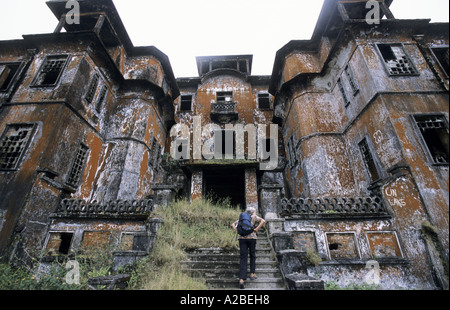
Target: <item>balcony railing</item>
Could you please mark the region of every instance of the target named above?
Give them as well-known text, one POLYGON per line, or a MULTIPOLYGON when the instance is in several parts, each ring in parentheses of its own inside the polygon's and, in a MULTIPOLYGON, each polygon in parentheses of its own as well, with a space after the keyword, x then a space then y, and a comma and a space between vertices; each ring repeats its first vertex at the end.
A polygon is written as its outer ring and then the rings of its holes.
POLYGON ((238 118, 238 114, 236 110, 236 106, 237 104, 236 102, 220 101, 219 102, 211 103, 211 118, 220 122, 227 122, 233 120, 237 120, 238 118))
POLYGON ((105 203, 98 203, 97 201, 87 202, 81 199, 63 199, 52 215, 54 217, 70 217, 93 218, 135 218, 137 219, 146 218, 153 212, 154 208, 153 199, 133 200, 119 200, 109 201, 105 203))
POLYGON ((390 217, 383 201, 380 197, 361 197, 359 198, 294 198, 288 199, 284 197, 281 201, 281 215, 287 217, 320 218, 353 218, 357 217, 374 218, 386 218, 390 217))

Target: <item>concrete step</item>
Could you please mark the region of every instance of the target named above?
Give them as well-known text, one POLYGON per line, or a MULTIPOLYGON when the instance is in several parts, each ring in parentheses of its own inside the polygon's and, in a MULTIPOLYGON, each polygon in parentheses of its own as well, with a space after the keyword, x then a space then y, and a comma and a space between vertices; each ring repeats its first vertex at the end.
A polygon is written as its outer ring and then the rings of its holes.
MULTIPOLYGON (((284 289, 284 281, 280 278, 259 278, 256 280, 252 280, 248 279, 245 283, 245 289, 264 289, 268 290, 277 289, 284 289)), ((233 279, 207 279, 206 282, 209 286, 215 289, 235 289, 239 288, 239 278, 233 279)))
MULTIPOLYGON (((238 277, 239 268, 214 268, 216 269, 208 268, 198 268, 194 269, 188 269, 194 275, 200 275, 208 279, 208 278, 215 279, 213 278, 219 279, 217 278, 224 279, 233 279, 238 277)), ((282 276, 279 268, 270 267, 268 268, 256 268, 256 274, 261 278, 276 278, 282 276)))

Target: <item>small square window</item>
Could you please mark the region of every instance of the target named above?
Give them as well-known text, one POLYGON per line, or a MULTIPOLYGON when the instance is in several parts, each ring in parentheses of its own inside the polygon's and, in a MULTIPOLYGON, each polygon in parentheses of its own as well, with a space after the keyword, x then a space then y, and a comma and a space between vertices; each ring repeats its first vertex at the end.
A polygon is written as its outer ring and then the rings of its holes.
POLYGON ((15 124, 11 125, 7 125, 7 126, 0 140, 0 170, 13 170, 18 168, 21 159, 29 143, 31 138, 34 125, 30 124, 15 124))
POLYGON ((418 128, 419 128, 424 145, 426 146, 426 150, 432 160, 432 163, 437 164, 444 164, 448 165, 449 161, 449 131, 447 123, 444 116, 438 115, 427 116, 414 116, 414 119, 418 128))
POLYGON ((47 56, 33 84, 35 86, 55 86, 58 82, 67 61, 68 57, 66 54, 61 56, 47 56))
POLYGON ((193 96, 191 95, 182 95, 180 101, 180 111, 191 111, 192 109, 192 100, 193 96))
POLYGON ((384 61, 385 66, 390 76, 418 75, 418 72, 412 62, 406 53, 402 44, 377 44, 380 53, 384 61))
POLYGON ((259 93, 258 96, 258 108, 261 109, 270 109, 270 95, 267 93, 259 93))
POLYGON ((217 92, 217 102, 224 102, 231 103, 233 100, 233 93, 231 92, 217 92))

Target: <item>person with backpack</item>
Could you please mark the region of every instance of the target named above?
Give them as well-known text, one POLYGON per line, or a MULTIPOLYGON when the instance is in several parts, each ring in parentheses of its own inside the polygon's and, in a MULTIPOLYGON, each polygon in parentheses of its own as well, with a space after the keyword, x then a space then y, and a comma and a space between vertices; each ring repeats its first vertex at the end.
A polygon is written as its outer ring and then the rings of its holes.
POLYGON ((254 280, 258 278, 255 272, 256 270, 256 249, 257 233, 261 227, 267 222, 262 218, 256 215, 256 209, 252 207, 248 207, 245 212, 241 213, 239 219, 232 224, 233 229, 237 232, 238 236, 240 252, 239 287, 243 290, 247 276, 248 255, 250 252, 250 279, 254 280), (258 226, 254 227, 258 224, 258 226))

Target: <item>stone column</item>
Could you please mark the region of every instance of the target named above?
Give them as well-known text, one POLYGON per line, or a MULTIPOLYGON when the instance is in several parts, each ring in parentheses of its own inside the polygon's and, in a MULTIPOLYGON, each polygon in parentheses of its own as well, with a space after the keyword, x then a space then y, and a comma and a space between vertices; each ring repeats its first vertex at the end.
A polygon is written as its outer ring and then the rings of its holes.
POLYGON ((256 168, 248 168, 246 169, 245 170, 245 191, 246 207, 252 207, 258 210, 258 202, 257 185, 256 168))
POLYGON ((193 169, 192 173, 191 182, 191 201, 193 201, 197 199, 202 199, 203 189, 203 171, 200 169, 193 169))

